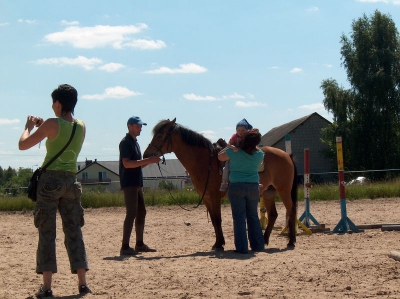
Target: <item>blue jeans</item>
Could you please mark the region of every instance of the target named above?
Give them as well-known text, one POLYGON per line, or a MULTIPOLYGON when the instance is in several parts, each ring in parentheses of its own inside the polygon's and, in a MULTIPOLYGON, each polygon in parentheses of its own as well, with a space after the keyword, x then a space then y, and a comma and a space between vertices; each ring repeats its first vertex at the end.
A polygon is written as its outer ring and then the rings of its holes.
POLYGON ((234 229, 234 239, 236 251, 244 253, 248 251, 248 240, 249 240, 251 249, 254 251, 260 251, 264 249, 264 240, 261 226, 258 214, 258 204, 260 196, 259 191, 259 183, 230 183, 228 193, 231 205, 234 229), (246 226, 247 221, 248 237, 247 239, 246 226))

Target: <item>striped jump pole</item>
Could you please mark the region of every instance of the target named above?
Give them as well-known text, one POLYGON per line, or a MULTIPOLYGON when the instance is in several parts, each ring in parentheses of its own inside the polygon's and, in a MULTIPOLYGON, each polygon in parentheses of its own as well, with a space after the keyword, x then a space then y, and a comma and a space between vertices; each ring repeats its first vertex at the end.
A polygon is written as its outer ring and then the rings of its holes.
MULTIPOLYGON (((299 226, 302 228, 303 232, 302 234, 307 235, 311 235, 312 233, 312 232, 307 226, 297 219, 297 214, 296 217, 296 222, 297 224, 296 229, 296 233, 299 226)), ((289 134, 285 135, 285 145, 286 153, 290 155, 292 154, 291 139, 289 134)), ((286 225, 283 229, 280 234, 282 235, 286 233, 288 229, 288 224, 286 224, 286 225)), ((297 179, 296 177, 295 179, 297 179)))
POLYGON ((305 226, 309 228, 310 226, 310 219, 316 226, 320 226, 319 222, 314 218, 310 211, 310 197, 309 192, 310 182, 310 178, 309 157, 309 149, 305 147, 304 152, 304 190, 305 208, 303 214, 300 216, 299 221, 301 221, 305 226))
POLYGON ((333 230, 332 233, 347 233, 352 232, 357 233, 364 231, 360 229, 347 217, 346 200, 345 191, 344 168, 343 154, 342 143, 342 137, 336 137, 337 152, 338 170, 339 185, 340 195, 341 219, 333 230))

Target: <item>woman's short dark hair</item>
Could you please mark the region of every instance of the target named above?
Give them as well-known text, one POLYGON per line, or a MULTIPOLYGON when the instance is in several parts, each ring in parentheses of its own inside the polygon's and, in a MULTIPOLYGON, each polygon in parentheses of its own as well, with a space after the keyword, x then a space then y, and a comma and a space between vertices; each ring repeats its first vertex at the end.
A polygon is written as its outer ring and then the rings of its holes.
POLYGON ((63 85, 59 85, 52 93, 51 95, 54 104, 57 101, 61 104, 62 108, 62 114, 68 113, 69 112, 74 113, 74 109, 77 102, 77 100, 78 94, 76 89, 70 85, 66 84, 61 84, 63 85))
POLYGON ((242 150, 249 154, 251 154, 255 151, 257 146, 260 144, 261 140, 261 135, 258 130, 259 129, 253 129, 248 131, 247 131, 244 136, 241 144, 240 147, 242 150))

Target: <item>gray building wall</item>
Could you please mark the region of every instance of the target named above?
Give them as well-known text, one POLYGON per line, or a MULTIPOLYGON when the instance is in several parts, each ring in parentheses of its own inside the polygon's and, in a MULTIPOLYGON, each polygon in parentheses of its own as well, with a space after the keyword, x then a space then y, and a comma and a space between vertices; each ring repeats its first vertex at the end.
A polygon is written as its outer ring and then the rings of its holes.
MULTIPOLYGON (((326 120, 316 114, 313 114, 304 122, 291 131, 289 134, 291 142, 291 146, 294 160, 296 164, 298 173, 300 175, 304 175, 304 149, 309 148, 309 166, 311 174, 324 173, 334 171, 333 167, 321 152, 324 148, 326 150, 330 148, 321 142, 321 129, 326 127, 328 124, 326 120)), ((272 146, 285 150, 285 139, 284 137, 277 142, 272 146)), ((319 175, 322 180, 331 180, 332 175, 325 174, 323 175, 319 175)))

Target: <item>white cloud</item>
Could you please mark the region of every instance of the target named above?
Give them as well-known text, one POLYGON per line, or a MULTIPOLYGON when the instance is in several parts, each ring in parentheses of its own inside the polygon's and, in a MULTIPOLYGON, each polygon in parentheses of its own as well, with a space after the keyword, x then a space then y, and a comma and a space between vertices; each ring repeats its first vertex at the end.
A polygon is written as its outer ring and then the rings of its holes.
POLYGON ((0 155, 12 155, 13 153, 13 151, 4 151, 0 150, 0 155))
POLYGON ((118 63, 109 63, 104 65, 98 68, 101 70, 103 70, 107 72, 114 72, 119 70, 126 67, 125 66, 125 65, 118 63))
POLYGON ((281 68, 277 66, 273 66, 268 69, 276 70, 281 68))
POLYGON ((200 131, 200 135, 201 134, 205 137, 212 140, 215 139, 217 139, 216 134, 216 132, 212 130, 202 130, 204 131, 200 131))
POLYGON ((183 96, 186 100, 193 101, 217 101, 218 99, 212 96, 199 96, 192 93, 190 94, 184 94, 183 96))
POLYGON ((236 93, 231 94, 233 95, 224 96, 221 98, 226 99, 245 99, 246 97, 235 92, 236 93))
POLYGON ((236 107, 246 108, 251 107, 267 107, 267 104, 266 104, 259 102, 249 102, 237 101, 235 104, 236 107))
POLYGON ((292 73, 299 73, 303 72, 303 69, 295 67, 296 68, 294 68, 289 72, 292 73))
POLYGON ((314 6, 310 7, 305 10, 308 12, 315 12, 319 11, 319 8, 314 6))
POLYGON ((20 120, 18 119, 12 119, 0 118, 0 125, 5 125, 16 124, 20 123, 20 120))
POLYGON ((77 21, 69 21, 63 20, 59 23, 61 23, 61 25, 66 26, 75 26, 79 25, 79 22, 77 21))
POLYGON ((27 20, 23 19, 18 19, 18 22, 21 23, 34 24, 38 22, 35 20, 31 20, 25 19, 27 20))
POLYGON ((49 34, 44 37, 45 41, 56 44, 69 44, 76 48, 81 48, 90 49, 98 47, 103 47, 110 46, 116 49, 121 49, 125 47, 136 47, 142 49, 157 49, 165 47, 165 43, 161 41, 153 41, 139 40, 137 41, 130 37, 132 35, 137 34, 148 28, 147 24, 141 23, 136 26, 132 25, 126 26, 117 26, 101 25, 90 27, 69 26, 62 31, 49 34))
POLYGON ((316 103, 312 104, 299 106, 300 109, 316 111, 317 110, 325 110, 324 107, 325 106, 321 103, 316 103))
POLYGON ((234 92, 233 94, 228 95, 224 95, 220 97, 210 96, 202 96, 196 95, 192 93, 188 94, 184 94, 183 96, 186 100, 193 101, 221 101, 233 99, 243 99, 250 98, 250 99, 254 98, 254 95, 249 93, 245 96, 242 95, 237 93, 238 92, 234 92))
POLYGON ((328 68, 332 68, 334 66, 331 64, 324 64, 324 66, 328 68))
POLYGON ((143 50, 154 50, 164 48, 166 47, 166 43, 160 40, 155 41, 153 40, 137 39, 126 43, 123 45, 124 47, 137 48, 143 50))
POLYGON ((0 23, 0 27, 4 27, 9 25, 9 23, 5 22, 7 23, 0 23))
POLYGON ((106 88, 104 92, 105 93, 100 94, 88 95, 84 95, 80 98, 90 100, 97 100, 101 101, 107 99, 121 99, 142 95, 142 93, 139 93, 134 91, 130 91, 128 88, 120 86, 115 87, 106 88))
POLYGON ((193 73, 203 73, 208 71, 207 69, 203 67, 193 63, 190 63, 186 64, 180 64, 180 68, 173 69, 166 67, 162 67, 158 69, 154 70, 147 71, 144 73, 153 74, 177 74, 186 73, 184 74, 193 73))
POLYGON ((89 58, 82 56, 77 56, 77 58, 70 58, 66 57, 52 58, 39 59, 35 61, 32 62, 39 65, 55 65, 60 67, 65 66, 76 66, 84 68, 86 70, 90 70, 97 66, 97 65, 102 63, 102 60, 98 58, 89 58))

